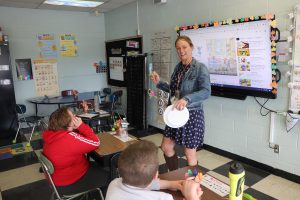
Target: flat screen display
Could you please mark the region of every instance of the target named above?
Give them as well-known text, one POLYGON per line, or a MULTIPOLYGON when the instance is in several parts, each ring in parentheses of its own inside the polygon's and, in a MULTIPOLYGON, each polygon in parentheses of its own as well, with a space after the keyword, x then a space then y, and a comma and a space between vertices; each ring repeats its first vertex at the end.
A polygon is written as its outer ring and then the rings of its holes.
POLYGON ((181 30, 178 34, 190 37, 194 45, 193 53, 193 57, 200 62, 204 63, 207 67, 210 73, 210 77, 212 88, 212 95, 244 99, 247 96, 254 96, 270 98, 276 98, 276 95, 272 93, 271 45, 270 34, 271 29, 268 20, 261 20, 249 22, 195 29, 181 30))

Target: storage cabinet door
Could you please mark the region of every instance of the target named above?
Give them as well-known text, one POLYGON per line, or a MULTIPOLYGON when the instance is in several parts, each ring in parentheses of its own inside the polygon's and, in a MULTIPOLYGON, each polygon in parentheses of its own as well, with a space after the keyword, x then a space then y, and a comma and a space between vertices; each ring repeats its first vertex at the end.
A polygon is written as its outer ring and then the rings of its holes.
POLYGON ((13 136, 15 133, 17 124, 16 117, 15 104, 16 106, 15 99, 14 88, 13 84, 12 73, 10 62, 9 49, 8 45, 0 45, 0 138, 3 138, 13 136))

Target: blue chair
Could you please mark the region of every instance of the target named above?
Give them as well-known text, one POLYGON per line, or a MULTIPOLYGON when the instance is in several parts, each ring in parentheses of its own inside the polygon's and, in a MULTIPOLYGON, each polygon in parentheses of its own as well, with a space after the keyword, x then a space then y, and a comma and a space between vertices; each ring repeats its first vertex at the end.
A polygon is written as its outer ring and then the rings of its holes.
POLYGON ((111 95, 111 88, 103 88, 103 94, 104 94, 102 98, 101 97, 101 102, 106 102, 106 97, 110 95, 111 95))

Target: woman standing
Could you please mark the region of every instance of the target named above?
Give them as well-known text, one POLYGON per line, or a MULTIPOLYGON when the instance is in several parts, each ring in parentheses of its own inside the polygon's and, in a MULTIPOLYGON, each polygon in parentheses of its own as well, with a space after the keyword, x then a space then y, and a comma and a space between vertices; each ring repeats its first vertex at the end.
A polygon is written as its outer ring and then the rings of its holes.
POLYGON ((193 166, 197 165, 196 148, 203 146, 205 126, 204 122, 203 103, 211 94, 211 90, 209 73, 207 67, 203 64, 195 60, 192 56, 193 44, 190 38, 186 36, 179 36, 175 42, 176 51, 181 62, 177 64, 171 77, 170 86, 168 83, 161 81, 159 76, 155 71, 151 75, 151 79, 156 85, 157 88, 170 93, 170 101, 175 109, 182 110, 186 107, 189 111, 189 120, 183 127, 177 128, 173 128, 166 126, 164 135, 161 147, 164 153, 166 163, 170 171, 178 168, 178 158, 174 149, 175 143, 179 145, 184 146, 184 150, 189 166, 193 166))

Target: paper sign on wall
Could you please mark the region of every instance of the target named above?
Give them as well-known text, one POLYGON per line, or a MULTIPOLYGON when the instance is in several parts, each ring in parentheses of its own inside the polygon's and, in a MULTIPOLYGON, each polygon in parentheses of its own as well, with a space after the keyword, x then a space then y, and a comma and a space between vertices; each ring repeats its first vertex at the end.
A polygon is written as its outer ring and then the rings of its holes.
POLYGON ((42 59, 46 59, 52 58, 52 59, 57 57, 57 47, 55 43, 54 36, 54 34, 38 34, 37 37, 37 43, 39 50, 39 52, 38 57, 42 59))
POLYGON ((77 56, 77 40, 75 35, 73 34, 61 34, 60 37, 60 55, 63 57, 73 57, 77 56))
POLYGON ((123 57, 109 57, 109 64, 110 78, 115 80, 124 81, 124 77, 123 64, 123 57))

